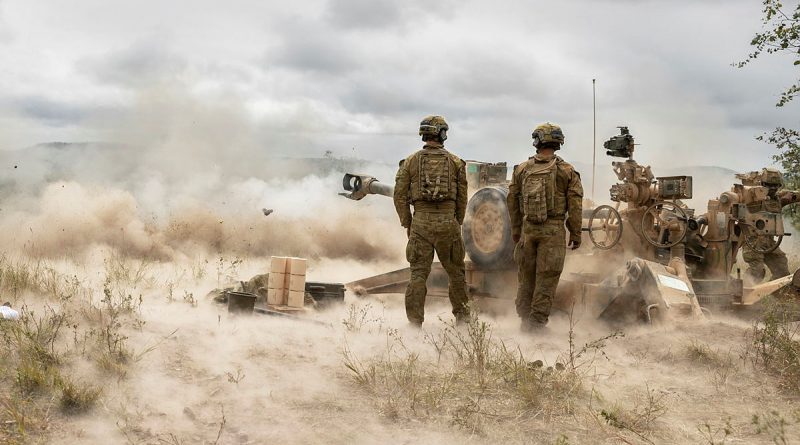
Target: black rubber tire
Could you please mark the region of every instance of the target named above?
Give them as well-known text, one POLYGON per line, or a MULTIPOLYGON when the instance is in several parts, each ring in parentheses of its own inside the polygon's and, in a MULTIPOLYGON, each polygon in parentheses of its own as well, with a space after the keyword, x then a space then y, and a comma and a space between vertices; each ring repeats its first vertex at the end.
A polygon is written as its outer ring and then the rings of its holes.
POLYGON ((465 219, 462 229, 466 252, 469 258, 475 265, 488 269, 499 269, 506 268, 513 264, 513 254, 515 246, 511 234, 511 224, 506 201, 508 192, 507 188, 500 186, 496 187, 486 187, 476 192, 468 202, 465 219), (494 250, 488 251, 479 247, 479 241, 475 236, 478 232, 475 219, 476 213, 483 211, 482 206, 492 206, 491 210, 500 222, 500 226, 491 231, 494 233, 492 244, 497 246, 494 250))

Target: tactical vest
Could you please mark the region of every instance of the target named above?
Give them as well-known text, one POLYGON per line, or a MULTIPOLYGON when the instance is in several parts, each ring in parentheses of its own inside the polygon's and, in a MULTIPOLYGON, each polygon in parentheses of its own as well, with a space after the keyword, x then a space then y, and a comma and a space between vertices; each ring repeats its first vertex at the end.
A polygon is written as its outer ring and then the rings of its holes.
POLYGON ((748 211, 755 213, 756 212, 761 212, 761 211, 773 213, 780 213, 782 210, 782 206, 779 198, 769 198, 759 201, 754 202, 747 205, 748 211))
POLYGON ((408 166, 412 169, 416 169, 416 175, 412 174, 411 191, 412 202, 419 201, 437 202, 448 201, 455 201, 457 197, 457 172, 448 153, 442 149, 424 149, 417 155, 416 165, 408 166))
POLYGON ((554 157, 552 161, 546 164, 529 163, 520 174, 520 207, 523 211, 526 220, 535 224, 542 224, 550 217, 563 217, 566 207, 565 196, 557 196, 556 185, 557 163, 559 159, 554 157))
POLYGON ((764 203, 763 207, 765 211, 775 213, 780 213, 782 210, 782 206, 779 198, 768 198, 764 203))

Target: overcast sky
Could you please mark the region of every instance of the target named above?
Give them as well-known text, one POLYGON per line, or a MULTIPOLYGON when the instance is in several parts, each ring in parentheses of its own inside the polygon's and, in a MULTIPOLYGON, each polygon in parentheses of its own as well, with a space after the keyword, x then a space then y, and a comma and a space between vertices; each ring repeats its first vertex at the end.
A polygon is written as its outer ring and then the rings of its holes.
POLYGON ((203 126, 197 134, 215 134, 210 143, 220 156, 230 155, 228 144, 290 156, 320 155, 328 149, 339 155, 394 162, 418 147, 417 125, 425 114, 444 114, 450 123, 449 148, 466 158, 516 163, 532 154, 530 133, 535 124, 546 120, 561 124, 567 137, 563 157, 590 163, 592 146, 592 78, 597 78, 598 146, 622 124, 629 125, 640 146, 637 153, 642 162, 670 161, 670 165, 720 165, 738 170, 755 169, 768 162, 774 149, 753 139, 777 125, 800 125, 800 103, 776 110, 774 104, 780 92, 798 76, 787 58, 768 57, 740 70, 730 66, 750 52, 748 43, 760 26, 760 0, 687 0, 659 1, 609 0, 557 1, 398 1, 376 0, 216 1, 0 0, 0 148, 13 149, 51 141, 100 141, 155 145, 203 126))

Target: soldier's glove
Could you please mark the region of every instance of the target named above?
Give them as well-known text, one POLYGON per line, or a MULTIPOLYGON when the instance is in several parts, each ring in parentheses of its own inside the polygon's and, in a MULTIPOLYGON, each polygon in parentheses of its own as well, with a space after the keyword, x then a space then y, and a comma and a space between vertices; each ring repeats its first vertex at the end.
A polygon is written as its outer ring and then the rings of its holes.
POLYGON ((518 243, 521 237, 519 234, 512 234, 512 239, 515 244, 518 243))
POLYGON ((569 243, 568 247, 572 250, 575 250, 581 247, 581 241, 571 240, 569 243))

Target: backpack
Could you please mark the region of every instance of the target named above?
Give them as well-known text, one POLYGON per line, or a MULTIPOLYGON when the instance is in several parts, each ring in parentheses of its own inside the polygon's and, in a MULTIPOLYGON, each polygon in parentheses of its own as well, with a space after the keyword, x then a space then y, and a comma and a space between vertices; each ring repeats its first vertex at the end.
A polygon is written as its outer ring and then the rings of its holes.
POLYGON ((521 207, 526 218, 530 222, 536 224, 544 223, 547 219, 548 213, 552 213, 555 209, 554 197, 555 193, 556 175, 557 168, 556 163, 558 159, 554 158, 551 162, 543 166, 538 166, 534 164, 530 167, 522 172, 521 189, 521 207))
POLYGON ((452 163, 447 153, 442 150, 425 150, 419 157, 418 169, 419 177, 419 199, 432 202, 437 202, 455 199, 455 186, 454 181, 455 173, 452 169, 452 163))

